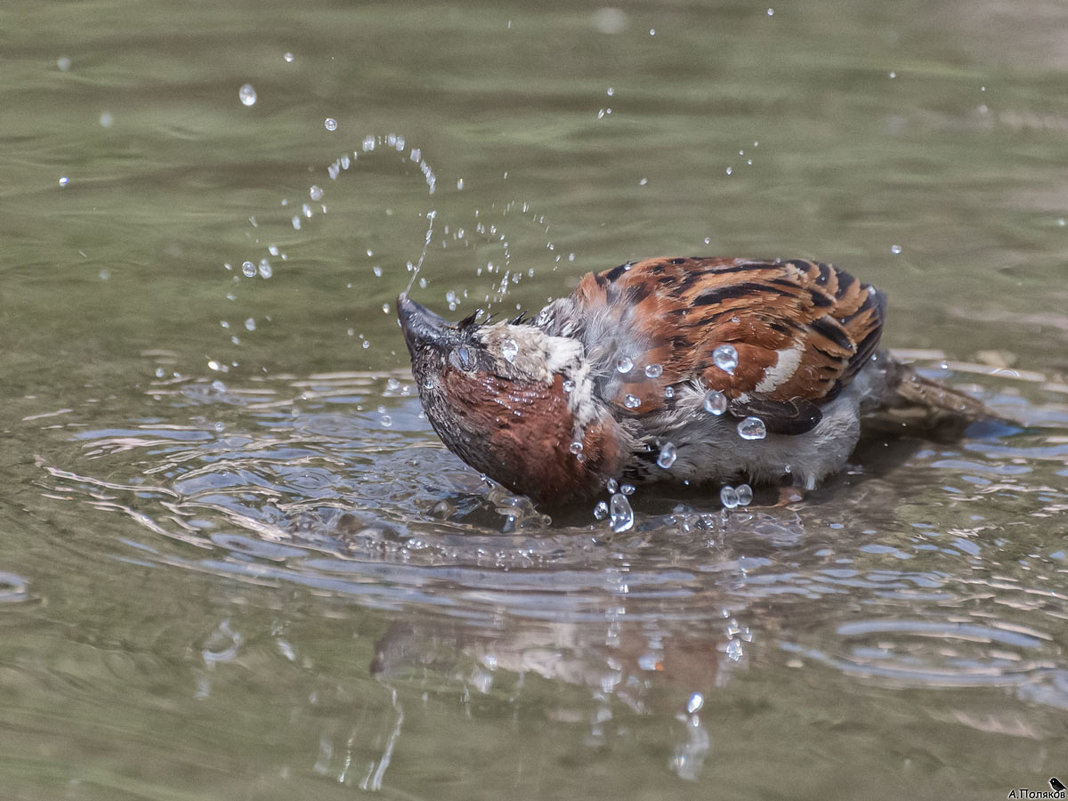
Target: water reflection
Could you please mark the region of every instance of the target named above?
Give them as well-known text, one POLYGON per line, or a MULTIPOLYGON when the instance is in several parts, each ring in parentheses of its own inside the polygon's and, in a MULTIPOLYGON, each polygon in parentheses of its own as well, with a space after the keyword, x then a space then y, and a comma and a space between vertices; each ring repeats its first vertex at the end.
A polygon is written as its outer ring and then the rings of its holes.
POLYGON ((654 621, 625 621, 620 609, 618 618, 601 626, 555 622, 501 623, 492 630, 480 631, 452 622, 428 619, 415 623, 397 621, 376 644, 371 673, 390 686, 414 690, 450 683, 467 691, 489 696, 500 683, 510 705, 524 704, 523 689, 530 676, 583 689, 589 695, 587 704, 559 703, 545 712, 554 720, 585 729, 585 741, 592 746, 605 741, 618 703, 639 714, 660 716, 684 724, 675 728, 671 767, 682 779, 696 779, 711 748, 711 737, 699 714, 705 698, 727 682, 730 671, 726 665, 742 660, 742 639, 731 639, 730 632, 749 640, 752 636, 732 621, 724 626, 728 634, 704 638, 696 631, 674 634, 654 621))

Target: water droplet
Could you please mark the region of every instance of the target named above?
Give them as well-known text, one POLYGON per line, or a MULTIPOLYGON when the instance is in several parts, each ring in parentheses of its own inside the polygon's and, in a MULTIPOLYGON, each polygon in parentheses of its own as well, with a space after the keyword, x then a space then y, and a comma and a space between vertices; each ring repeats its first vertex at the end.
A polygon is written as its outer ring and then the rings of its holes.
POLYGON ((380 419, 381 425, 386 428, 391 427, 393 422, 391 416, 387 414, 383 414, 380 419))
POLYGON ((618 484, 617 480, 613 478, 608 480, 606 484, 606 488, 609 493, 616 493, 618 490, 618 484))
POLYGON ((284 55, 284 60, 288 63, 292 63, 294 60, 294 55, 290 52, 286 52, 284 55))
POLYGON ((323 192, 322 188, 316 185, 310 186, 309 195, 312 201, 320 201, 323 196, 323 192))
POLYGON ((724 508, 728 509, 732 509, 738 506, 738 496, 736 491, 732 486, 728 485, 722 488, 720 492, 720 501, 724 508))
POLYGON ((889 73, 889 77, 890 79, 894 79, 897 77, 896 72, 897 71, 890 71, 889 73))
POLYGON ((571 393, 575 388, 575 382, 570 379, 565 379, 562 383, 562 390, 566 393, 571 393))
POLYGON ((571 453, 577 455, 582 453, 583 449, 583 443, 577 440, 570 443, 569 449, 571 453))
POLYGON ((732 639, 727 645, 725 653, 730 661, 739 661, 743 654, 743 647, 741 641, 737 639, 732 639))
POLYGON ((338 124, 336 119, 328 117, 324 121, 324 126, 326 130, 332 132, 337 130, 338 124))
POLYGON ((256 328, 256 323, 254 318, 247 318, 244 324, 247 331, 254 331, 256 328))
POLYGON ((724 344, 716 347, 713 352, 713 360, 715 365, 720 369, 732 375, 738 364, 738 353, 734 346, 728 344, 724 344))
POLYGON ((630 484, 622 484, 620 488, 620 492, 624 495, 629 496, 635 492, 635 487, 630 484))
POLYGON ((757 440, 764 439, 767 435, 766 427, 763 421, 757 417, 749 416, 738 423, 737 430, 740 437, 747 440, 757 440))
POLYGON ((664 391, 664 395, 665 399, 673 399, 675 395, 675 388, 672 386, 667 386, 664 391))
POLYGON ((70 57, 62 56, 57 59, 57 66, 59 70, 65 72, 69 70, 72 63, 70 57))
POLYGON ((245 84, 239 88, 239 98, 242 104, 248 107, 253 106, 257 101, 257 95, 254 87, 250 84, 245 84))
POLYGON ((772 8, 768 8, 766 14, 770 17, 774 15, 774 9, 772 8))
POLYGON ((641 404, 641 400, 637 396, 630 394, 626 394, 624 401, 624 406, 629 409, 633 409, 638 408, 641 404))
POLYGON ((70 180, 68 176, 61 176, 58 182, 61 187, 67 187, 70 180))
POLYGON ((658 378, 662 375, 663 371, 662 365, 658 364, 650 364, 645 367, 644 372, 646 377, 654 379, 658 378))
POLYGON ((621 533, 627 531, 633 526, 634 520, 634 516, 633 511, 626 497, 621 494, 617 493, 612 495, 609 506, 610 518, 610 524, 614 533, 621 533))
POLYGON ((728 401, 725 394, 716 390, 709 390, 705 395, 702 402, 704 410, 710 414, 719 416, 725 413, 728 405, 728 401))
POLYGON ((668 442, 663 445, 660 450, 657 461, 658 466, 664 469, 670 469, 677 459, 677 447, 672 443, 668 442))
POLYGON ((693 714, 699 711, 703 707, 704 701, 703 695, 698 692, 694 692, 691 696, 687 703, 686 709, 688 714, 693 714))
POLYGON ((509 338, 502 341, 501 346, 500 345, 501 354, 509 363, 513 363, 518 354, 519 350, 518 344, 513 339, 509 338))
POLYGON ((594 508, 593 513, 596 520, 603 520, 608 517, 609 513, 608 504, 602 500, 597 503, 594 508))
POLYGON ((902 246, 895 244, 890 246, 890 250, 892 254, 897 255, 902 252, 902 246))
POLYGON ((261 277, 265 279, 271 278, 273 274, 273 270, 266 258, 262 258, 258 270, 261 277))
POLYGON ((725 170, 725 174, 728 176, 732 175, 733 171, 732 167, 728 166, 725 170))
POLYGON ((257 273, 256 265, 250 261, 245 261, 242 265, 242 273, 247 277, 255 277, 257 273))
POLYGON ((747 484, 744 483, 735 488, 739 506, 747 506, 753 501, 753 489, 747 484))
POLYGON ((108 128, 112 127, 114 120, 113 116, 110 112, 104 111, 106 112, 102 112, 99 118, 99 124, 104 128, 108 128))
POLYGON ((626 355, 622 355, 617 358, 615 365, 617 371, 622 374, 628 373, 632 370, 634 363, 630 357, 626 355))

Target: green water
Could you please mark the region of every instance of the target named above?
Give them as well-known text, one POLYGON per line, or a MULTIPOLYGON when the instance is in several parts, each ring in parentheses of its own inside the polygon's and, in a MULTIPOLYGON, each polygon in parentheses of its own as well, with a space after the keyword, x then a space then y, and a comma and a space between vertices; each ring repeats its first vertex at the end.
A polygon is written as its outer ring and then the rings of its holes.
POLYGON ((0 796, 16 799, 610 799, 997 798, 1068 775, 1068 208, 1067 8, 1057 4, 937 3, 630 4, 91 3, 14 2, 0 8, 0 796), (638 492, 635 530, 613 537, 590 507, 551 521, 487 483, 444 450, 421 415, 390 304, 421 258, 415 297, 440 311, 535 309, 569 290, 584 272, 651 255, 810 256, 837 263, 889 293, 887 344, 1030 427, 1020 435, 949 443, 871 443, 843 474, 797 507, 722 514, 700 493, 638 492))

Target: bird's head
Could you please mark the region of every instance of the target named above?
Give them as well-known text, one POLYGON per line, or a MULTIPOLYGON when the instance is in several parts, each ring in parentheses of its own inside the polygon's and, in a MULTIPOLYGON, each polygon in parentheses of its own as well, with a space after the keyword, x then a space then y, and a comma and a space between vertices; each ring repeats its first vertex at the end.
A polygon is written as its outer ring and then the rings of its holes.
POLYGON ((542 500, 558 500, 589 493, 591 486, 616 469, 620 456, 614 443, 606 443, 605 426, 594 404, 582 344, 576 339, 548 335, 542 328, 518 318, 510 322, 480 323, 474 315, 453 324, 401 293, 397 302, 398 317, 411 358, 412 368, 426 415, 444 444, 467 463, 512 490, 542 500))

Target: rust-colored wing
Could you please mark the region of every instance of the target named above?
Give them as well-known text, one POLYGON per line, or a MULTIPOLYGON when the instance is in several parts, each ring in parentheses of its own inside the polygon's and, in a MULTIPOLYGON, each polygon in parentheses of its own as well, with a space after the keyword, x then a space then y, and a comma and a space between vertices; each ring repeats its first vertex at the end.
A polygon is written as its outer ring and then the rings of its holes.
POLYGON ((734 415, 754 414, 764 420, 771 432, 802 433, 820 421, 819 406, 836 396, 876 350, 883 324, 886 300, 879 291, 830 265, 804 260, 778 262, 703 258, 661 258, 641 261, 583 277, 573 296, 587 319, 599 321, 594 337, 617 325, 616 340, 631 343, 638 359, 605 400, 634 415, 655 412, 672 403, 670 386, 699 379, 705 388, 724 392, 734 415))

